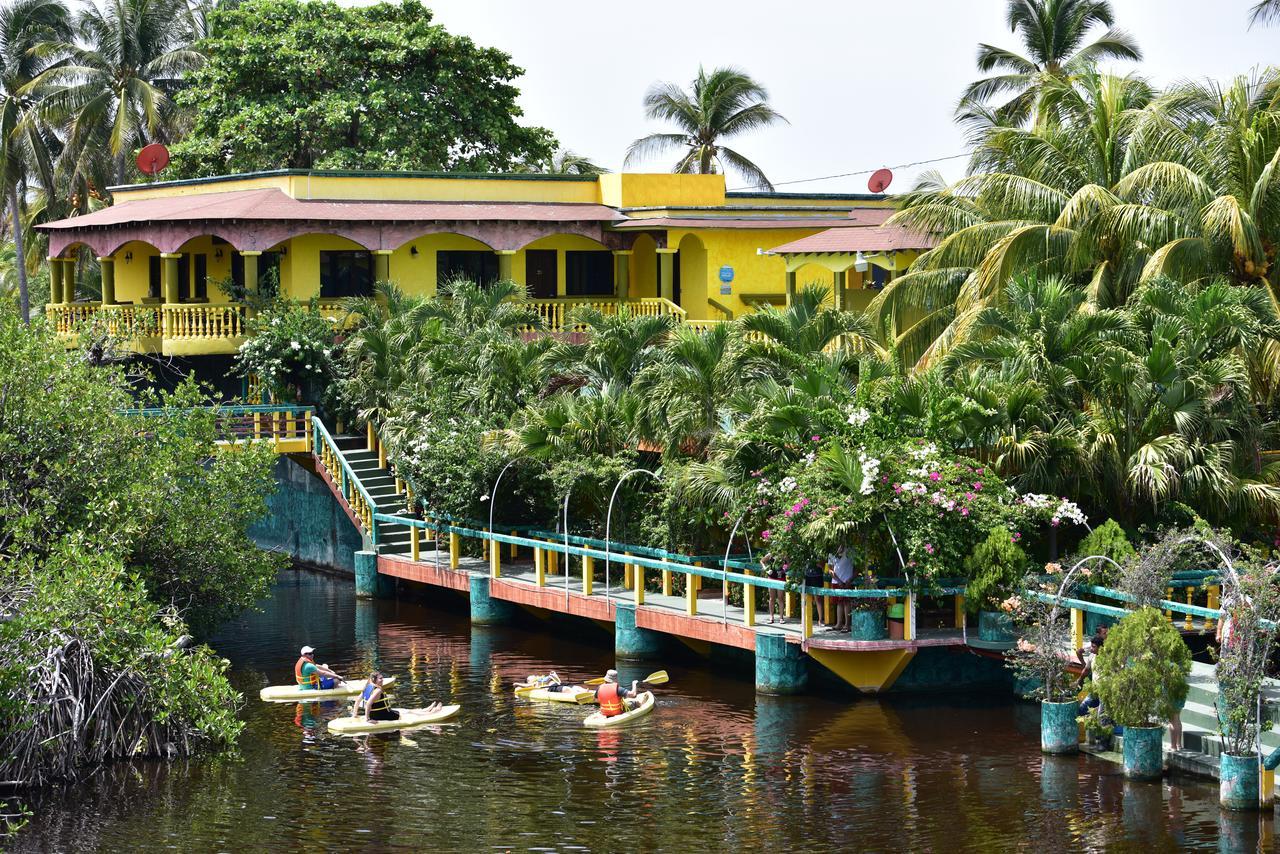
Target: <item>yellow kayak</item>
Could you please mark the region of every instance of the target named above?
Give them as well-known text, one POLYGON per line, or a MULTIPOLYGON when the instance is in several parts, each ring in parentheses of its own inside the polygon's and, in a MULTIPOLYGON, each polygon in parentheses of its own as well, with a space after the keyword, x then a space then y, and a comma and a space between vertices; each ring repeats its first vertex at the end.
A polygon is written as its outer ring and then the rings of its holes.
POLYGON ((614 728, 625 727, 646 717, 653 709, 655 705, 655 699, 652 692, 644 692, 637 697, 639 704, 636 708, 612 717, 606 717, 598 711, 590 715, 584 720, 584 726, 590 728, 614 728))
POLYGON ((595 693, 589 689, 579 686, 566 686, 557 691, 551 691, 545 688, 540 688, 517 694, 517 696, 529 699, 564 703, 583 704, 595 703, 595 693))
MULTIPOLYGON (((260 699, 269 702, 310 702, 341 698, 360 694, 365 688, 368 680, 345 680, 332 689, 324 689, 304 690, 295 685, 280 685, 263 688, 260 692, 260 699)), ((383 688, 391 687, 395 681, 394 676, 384 677, 383 688)))
POLYGON ((447 705, 434 712, 429 712, 425 709, 395 709, 401 716, 396 720, 384 720, 366 721, 363 716, 337 718, 328 722, 328 731, 342 735, 352 735, 409 728, 446 721, 460 713, 461 705, 447 705))

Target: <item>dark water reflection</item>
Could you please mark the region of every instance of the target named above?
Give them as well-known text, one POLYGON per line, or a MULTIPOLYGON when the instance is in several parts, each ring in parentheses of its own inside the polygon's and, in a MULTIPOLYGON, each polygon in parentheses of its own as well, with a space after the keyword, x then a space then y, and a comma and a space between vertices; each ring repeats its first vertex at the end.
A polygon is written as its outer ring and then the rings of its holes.
MULTIPOLYGON (((598 733, 581 728, 581 709, 513 702, 506 688, 514 678, 550 668, 581 674, 599 673, 612 662, 608 637, 469 626, 465 616, 403 602, 355 603, 351 584, 304 573, 285 573, 264 613, 248 615, 223 631, 215 644, 234 664, 234 682, 248 697, 243 713, 247 726, 237 755, 169 765, 146 763, 117 767, 86 786, 49 795, 32 827, 17 840, 18 850, 316 850, 399 851, 496 849, 626 851, 711 849, 900 851, 1271 850, 1269 819, 1220 815, 1211 785, 1125 784, 1114 765, 1087 758, 1045 758, 1038 751, 1038 711, 1030 705, 968 695, 870 700, 756 697, 748 675, 673 663, 672 682, 646 724, 631 730, 598 733), (260 686, 288 681, 297 650, 304 642, 320 647, 320 659, 352 674, 375 663, 399 677, 398 704, 414 707, 442 697, 464 705, 460 722, 362 742, 328 736, 324 721, 342 712, 336 705, 267 705, 255 699, 260 686)), ((624 667, 624 678, 648 671, 624 667)))

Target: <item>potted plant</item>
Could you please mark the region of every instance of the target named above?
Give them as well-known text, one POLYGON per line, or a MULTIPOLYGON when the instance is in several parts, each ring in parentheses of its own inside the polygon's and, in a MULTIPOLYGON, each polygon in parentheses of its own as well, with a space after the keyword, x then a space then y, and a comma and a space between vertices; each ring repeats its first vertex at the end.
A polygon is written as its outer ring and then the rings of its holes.
POLYGON ((1223 618, 1220 625, 1216 672, 1218 687, 1216 704, 1223 750, 1220 756, 1220 806, 1234 810, 1251 810, 1260 808, 1259 785, 1260 758, 1258 742, 1260 731, 1271 726, 1270 706, 1262 692, 1266 666, 1274 644, 1275 636, 1274 619, 1280 608, 1280 595, 1263 573, 1252 571, 1228 579, 1223 618))
POLYGON ((1179 712, 1187 697, 1191 655, 1180 634, 1158 608, 1145 606, 1123 618, 1111 630, 1094 663, 1096 692, 1107 714, 1117 725, 1123 727, 1123 764, 1125 776, 1131 779, 1158 779, 1162 774, 1163 762, 1162 741, 1163 725, 1179 712))
MULTIPOLYGON (((849 618, 850 636, 851 640, 869 641, 882 640, 888 637, 887 614, 887 598, 853 598, 848 600, 851 608, 849 618)), ((870 569, 855 575, 853 586, 862 589, 876 589, 878 585, 876 575, 870 569)), ((900 618, 896 627, 900 638, 902 632, 902 622, 900 618)))
MULTIPOLYGON (((1071 636, 1068 610, 1055 598, 1046 601, 1039 593, 1056 591, 1059 586, 1032 575, 1025 578, 1023 595, 1010 597, 1002 605, 1002 611, 1010 615, 1020 635, 1017 645, 1005 654, 1020 683, 1029 687, 1025 697, 1041 701, 1041 750, 1049 754, 1064 754, 1077 752, 1079 742, 1078 711, 1073 678, 1064 653, 1070 649, 1071 636)), ((1051 577, 1061 571, 1055 563, 1047 567, 1051 577)))
POLYGON ((990 529, 985 539, 978 543, 964 561, 964 569, 967 582, 965 596, 966 606, 971 613, 977 613, 979 617, 978 639, 983 642, 1012 645, 1016 639, 1010 613, 1000 607, 1020 587, 1027 570, 1027 557, 1010 532, 1001 526, 990 529))

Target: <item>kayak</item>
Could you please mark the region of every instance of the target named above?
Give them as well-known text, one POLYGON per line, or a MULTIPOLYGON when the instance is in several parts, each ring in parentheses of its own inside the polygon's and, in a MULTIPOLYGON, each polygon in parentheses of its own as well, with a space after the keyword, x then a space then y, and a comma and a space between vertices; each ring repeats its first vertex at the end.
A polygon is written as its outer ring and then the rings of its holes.
POLYGON ((591 728, 617 728, 627 726, 644 718, 652 711, 656 703, 652 692, 644 692, 638 696, 639 705, 634 709, 612 717, 606 717, 599 712, 589 715, 584 721, 584 726, 591 728))
MULTIPOLYGON (((281 702, 320 701, 345 697, 360 694, 367 684, 367 680, 345 680, 332 689, 324 689, 304 690, 295 685, 280 685, 263 688, 260 692, 260 699, 269 702, 281 702)), ((383 688, 391 687, 395 681, 395 676, 388 676, 383 679, 383 688)))
POLYGON ((425 709, 395 709, 401 716, 396 720, 378 720, 367 722, 363 716, 337 718, 328 722, 329 731, 343 735, 351 735, 410 728, 445 721, 457 715, 460 711, 461 705, 447 705, 434 712, 429 712, 425 709))
POLYGON ((595 702, 595 693, 589 689, 578 686, 567 686, 558 691, 551 691, 545 688, 540 688, 524 693, 517 694, 517 696, 529 699, 555 702, 579 704, 590 704, 595 702))

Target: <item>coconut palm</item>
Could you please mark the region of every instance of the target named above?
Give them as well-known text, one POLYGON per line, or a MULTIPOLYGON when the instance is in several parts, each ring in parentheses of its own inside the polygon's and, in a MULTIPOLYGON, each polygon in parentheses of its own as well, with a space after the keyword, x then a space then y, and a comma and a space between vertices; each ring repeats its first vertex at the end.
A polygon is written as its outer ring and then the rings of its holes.
POLYGON ((768 104, 768 91, 743 71, 730 67, 715 68, 708 72, 700 66, 689 92, 672 83, 656 83, 645 95, 644 103, 647 118, 673 123, 678 131, 654 133, 636 140, 629 147, 625 163, 630 163, 673 150, 684 152, 671 171, 678 173, 708 174, 733 170, 741 174, 753 186, 768 190, 774 189, 762 169, 743 155, 722 143, 725 138, 760 129, 786 120, 768 104))
POLYGON ((662 445, 668 455, 703 456, 710 441, 724 427, 726 402, 741 382, 731 357, 738 332, 729 324, 718 324, 706 332, 699 332, 684 326, 677 328, 647 367, 636 378, 633 389, 640 401, 638 429, 642 436, 662 445))
POLYGON ((671 316, 655 316, 635 314, 624 305, 614 314, 606 314, 591 306, 580 307, 572 313, 569 326, 586 339, 580 343, 569 340, 557 341, 547 351, 543 359, 547 385, 554 389, 566 388, 599 390, 610 381, 629 386, 648 362, 653 359, 659 344, 669 335, 675 324, 671 316))
POLYGON ((977 66, 981 72, 1001 72, 971 83, 965 90, 956 113, 961 119, 982 117, 985 106, 998 96, 1009 95, 1009 99, 994 110, 994 117, 1013 125, 1022 125, 1035 114, 1037 121, 1049 121, 1054 114, 1050 92, 1044 85, 1047 81, 1066 79, 1088 70, 1099 61, 1113 59, 1141 60, 1141 52, 1133 38, 1123 31, 1114 28, 1114 15, 1108 0, 1009 0, 1006 15, 1008 26, 1022 40, 1024 53, 983 43, 978 47, 977 66), (1096 25, 1108 28, 1100 37, 1085 45, 1096 25))
POLYGON ((185 0, 110 0, 102 7, 87 3, 74 23, 79 43, 68 46, 69 60, 44 72, 34 86, 43 97, 42 112, 51 122, 66 126, 66 141, 76 175, 86 182, 93 178, 95 158, 107 161, 113 181, 125 183, 130 152, 152 140, 165 136, 165 117, 170 115, 171 97, 180 87, 183 74, 203 61, 203 55, 192 46, 194 18, 185 0))
POLYGON ((549 167, 546 171, 550 174, 571 175, 593 175, 607 173, 608 169, 593 162, 587 156, 576 153, 568 149, 560 148, 555 151, 550 162, 549 167))
POLYGON ((837 310, 829 306, 830 289, 821 285, 812 284, 803 287, 785 310, 768 305, 737 320, 748 337, 737 357, 737 364, 752 377, 772 376, 781 379, 789 373, 801 370, 814 360, 832 360, 851 369, 855 363, 842 352, 829 355, 828 350, 842 340, 854 350, 878 350, 870 324, 863 315, 837 310))
POLYGON ((1261 0, 1250 12, 1250 26, 1260 23, 1264 25, 1280 22, 1280 0, 1261 0))
POLYGON ((15 0, 0 9, 0 187, 4 192, 4 203, 9 212, 10 230, 14 242, 16 282, 18 291, 20 315, 26 322, 31 314, 23 217, 24 199, 28 176, 36 172, 47 189, 52 187, 52 170, 46 133, 34 116, 35 100, 30 91, 31 82, 45 71, 68 35, 68 12, 58 0, 15 0))

